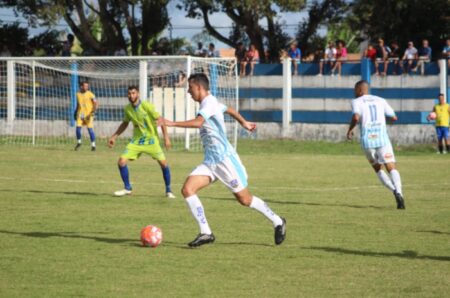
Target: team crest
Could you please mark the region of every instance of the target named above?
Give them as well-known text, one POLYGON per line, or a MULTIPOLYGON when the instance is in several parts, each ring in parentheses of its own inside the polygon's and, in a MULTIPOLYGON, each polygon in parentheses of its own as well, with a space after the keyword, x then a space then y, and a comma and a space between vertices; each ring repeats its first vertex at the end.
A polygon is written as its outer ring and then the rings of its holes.
POLYGON ((239 185, 239 183, 237 179, 234 179, 230 181, 230 184, 232 188, 237 188, 239 185))

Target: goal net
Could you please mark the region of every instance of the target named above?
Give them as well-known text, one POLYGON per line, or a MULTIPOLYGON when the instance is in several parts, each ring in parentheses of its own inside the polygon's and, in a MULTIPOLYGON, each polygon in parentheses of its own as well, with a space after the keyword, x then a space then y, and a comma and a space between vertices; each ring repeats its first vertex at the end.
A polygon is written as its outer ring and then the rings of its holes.
MULTIPOLYGON (((87 81, 99 104, 94 121, 94 130, 99 144, 113 134, 122 120, 124 108, 128 103, 127 94, 128 85, 139 86, 141 99, 151 102, 162 116, 170 120, 181 121, 195 118, 198 107, 187 92, 187 79, 190 74, 202 72, 209 76, 210 82, 210 92, 217 97, 220 102, 238 109, 237 71, 235 59, 158 56, 151 57, 119 57, 65 58, 60 57, 44 58, 0 58, 0 144, 58 145, 75 144, 75 132, 76 124, 74 117, 76 106, 76 95, 81 81, 87 81)), ((168 128, 173 148, 177 150, 184 149, 199 151, 201 147, 198 129, 168 128)), ((237 123, 226 117, 227 132, 230 142, 236 146, 237 138, 237 123)), ((133 133, 131 124, 121 137, 125 143, 133 133)), ((84 127, 82 131, 86 143, 88 136, 87 131, 84 127)))

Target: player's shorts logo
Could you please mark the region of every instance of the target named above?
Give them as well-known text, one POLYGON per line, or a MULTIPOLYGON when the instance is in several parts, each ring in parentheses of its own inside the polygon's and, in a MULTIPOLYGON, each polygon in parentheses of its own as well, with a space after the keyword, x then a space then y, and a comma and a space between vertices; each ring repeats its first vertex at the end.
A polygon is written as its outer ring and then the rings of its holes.
POLYGON ((385 159, 389 159, 393 157, 394 156, 390 153, 386 153, 384 156, 385 159))
POLYGON ((233 188, 237 188, 239 185, 239 181, 236 179, 234 179, 230 181, 230 186, 233 188))

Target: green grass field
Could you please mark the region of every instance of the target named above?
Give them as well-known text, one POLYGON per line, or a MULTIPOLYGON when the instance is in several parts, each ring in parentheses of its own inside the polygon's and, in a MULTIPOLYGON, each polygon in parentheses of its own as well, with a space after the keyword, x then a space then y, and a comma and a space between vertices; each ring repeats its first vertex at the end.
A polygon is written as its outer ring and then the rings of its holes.
POLYGON ((269 203, 273 210, 287 219, 287 239, 280 247, 273 246, 273 225, 257 212, 239 205, 225 187, 217 183, 200 193, 211 226, 216 236, 216 243, 195 249, 186 246, 198 233, 197 227, 179 192, 185 177, 203 159, 201 154, 176 152, 168 154, 172 172, 173 185, 178 198, 171 201, 163 197, 164 191, 161 173, 156 163, 146 156, 130 165, 131 180, 134 184, 133 196, 115 199, 111 194, 122 187, 116 164, 122 145, 112 151, 101 145, 94 154, 86 145, 80 152, 72 152, 72 146, 52 148, 0 146, 0 297, 65 297, 69 296, 176 297, 320 297, 324 296, 371 297, 448 297, 450 290, 450 155, 436 155, 430 147, 400 148, 396 157, 402 178, 407 210, 396 210, 393 195, 381 185, 356 144, 343 143, 337 144, 284 141, 241 141, 238 149, 249 174, 250 190, 269 203), (147 224, 155 224, 163 229, 164 239, 162 245, 155 249, 140 247, 139 230, 147 224))

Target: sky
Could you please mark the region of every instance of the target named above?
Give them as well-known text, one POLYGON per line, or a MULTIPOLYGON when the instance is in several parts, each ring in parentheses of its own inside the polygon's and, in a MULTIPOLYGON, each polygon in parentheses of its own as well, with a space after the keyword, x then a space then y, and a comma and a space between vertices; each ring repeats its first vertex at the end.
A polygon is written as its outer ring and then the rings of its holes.
MULTIPOLYGON (((169 16, 171 20, 172 28, 172 37, 175 38, 179 37, 191 40, 194 35, 202 32, 203 26, 203 20, 192 19, 185 17, 185 12, 176 8, 178 1, 170 1, 168 8, 169 16)), ((287 25, 284 29, 290 37, 294 37, 296 33, 299 21, 305 17, 306 13, 279 13, 279 20, 286 23, 287 25)), ((210 20, 213 26, 221 33, 226 36, 229 34, 232 23, 230 19, 223 13, 216 13, 210 20)), ((0 8, 0 20, 5 23, 12 23, 18 20, 22 27, 28 27, 26 20, 22 17, 16 18, 12 9, 0 8)), ((41 33, 48 29, 47 27, 34 28, 29 27, 29 33, 30 37, 41 33)), ((71 28, 62 20, 55 28, 55 29, 69 33, 71 28)), ((229 47, 228 46, 218 41, 214 41, 217 49, 229 47)), ((170 32, 167 28, 163 33, 162 36, 170 38, 170 32)))

